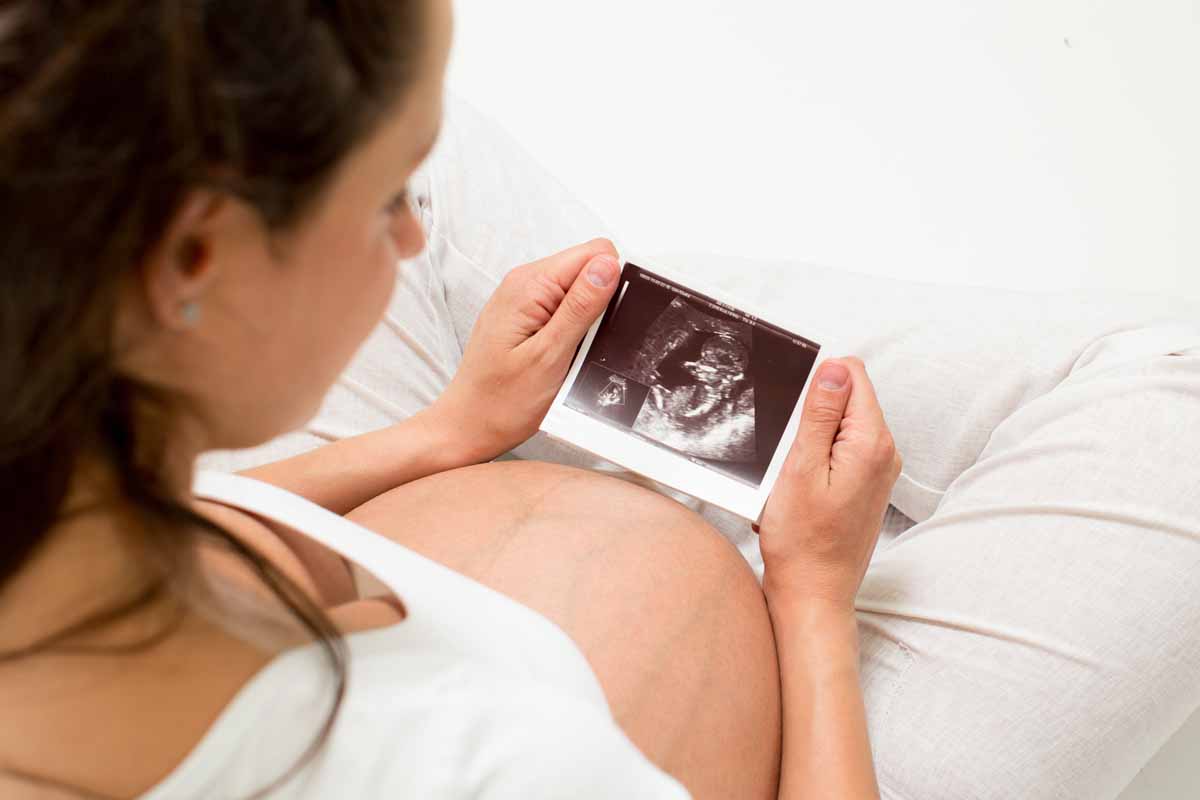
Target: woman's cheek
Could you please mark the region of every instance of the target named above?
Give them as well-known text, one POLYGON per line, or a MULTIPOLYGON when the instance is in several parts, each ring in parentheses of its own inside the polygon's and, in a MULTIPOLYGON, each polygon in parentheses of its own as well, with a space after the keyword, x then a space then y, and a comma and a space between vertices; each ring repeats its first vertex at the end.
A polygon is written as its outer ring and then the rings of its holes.
POLYGON ((393 217, 389 226, 389 236, 396 259, 400 260, 413 258, 424 250, 425 244, 424 232, 419 222, 414 214, 409 210, 404 213, 393 217))
POLYGON ((373 287, 372 296, 377 313, 374 318, 377 321, 389 304, 391 296, 395 288, 397 276, 397 260, 395 248, 384 236, 385 240, 377 250, 377 256, 374 260, 373 279, 371 283, 373 287))

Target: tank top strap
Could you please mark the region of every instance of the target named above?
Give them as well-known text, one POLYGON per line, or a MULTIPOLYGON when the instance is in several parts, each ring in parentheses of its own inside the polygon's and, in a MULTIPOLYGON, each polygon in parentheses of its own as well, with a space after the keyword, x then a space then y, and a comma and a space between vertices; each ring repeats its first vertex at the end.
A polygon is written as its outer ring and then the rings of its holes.
POLYGON ((410 582, 416 569, 402 569, 407 566, 416 567, 421 571, 437 573, 451 581, 464 577, 441 565, 305 498, 269 483, 242 475, 212 470, 197 470, 193 482, 192 493, 199 498, 217 501, 284 525, 314 540, 374 573, 398 595, 402 587, 394 585, 397 578, 403 578, 405 594, 411 593, 414 588, 410 582))
POLYGON ((269 519, 309 537, 373 573, 404 601, 408 614, 401 626, 420 627, 426 635, 477 659, 503 665, 586 698, 608 713, 608 706, 597 677, 574 641, 556 624, 539 613, 482 584, 290 491, 247 476, 213 470, 196 470, 191 491, 196 497, 215 501, 269 519))

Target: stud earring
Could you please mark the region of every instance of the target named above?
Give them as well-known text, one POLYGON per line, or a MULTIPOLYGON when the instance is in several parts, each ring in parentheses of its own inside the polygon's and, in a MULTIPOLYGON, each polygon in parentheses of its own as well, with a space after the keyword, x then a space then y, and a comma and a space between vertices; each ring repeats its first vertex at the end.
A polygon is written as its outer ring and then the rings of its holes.
POLYGON ((181 308, 181 313, 184 323, 189 327, 194 325, 198 322, 200 315, 200 306, 198 301, 193 300, 182 303, 181 308))

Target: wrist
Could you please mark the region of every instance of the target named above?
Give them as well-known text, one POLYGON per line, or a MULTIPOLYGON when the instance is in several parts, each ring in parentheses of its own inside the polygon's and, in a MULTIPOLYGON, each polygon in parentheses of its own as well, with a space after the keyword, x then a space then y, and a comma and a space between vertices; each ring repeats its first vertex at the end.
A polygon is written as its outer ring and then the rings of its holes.
POLYGON ((426 430, 433 452, 437 453, 442 471, 489 461, 501 453, 485 436, 472 425, 469 416, 458 412, 454 406, 439 400, 414 416, 426 430))
POLYGON ((768 602, 781 669, 792 671, 799 670, 813 680, 825 680, 857 675, 860 657, 857 619, 852 609, 848 611, 841 605, 798 600, 794 602, 768 602))
POLYGON ((790 630, 820 634, 857 630, 857 621, 853 600, 835 600, 786 588, 774 588, 764 579, 764 592, 770 616, 777 626, 782 624, 790 630))
POLYGON ((762 587, 768 601, 788 608, 822 610, 832 614, 837 612, 853 615, 855 607, 855 591, 844 585, 846 581, 834 579, 829 571, 811 568, 799 571, 782 568, 773 563, 768 563, 764 572, 762 587))

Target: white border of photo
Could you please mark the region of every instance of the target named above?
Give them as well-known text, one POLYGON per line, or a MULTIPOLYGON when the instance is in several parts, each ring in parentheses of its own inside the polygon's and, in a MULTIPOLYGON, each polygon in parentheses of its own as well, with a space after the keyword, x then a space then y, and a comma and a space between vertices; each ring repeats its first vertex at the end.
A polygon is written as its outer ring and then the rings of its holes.
POLYGON ((640 257, 626 258, 622 264, 622 275, 626 264, 632 263, 763 321, 819 344, 814 365, 806 379, 760 485, 756 487, 689 460, 683 455, 645 441, 633 434, 623 434, 612 426, 565 405, 565 401, 586 359, 603 317, 591 326, 540 428, 550 436, 586 450, 644 476, 724 509, 750 521, 758 521, 798 429, 801 413, 813 376, 823 359, 835 357, 827 339, 806 334, 724 292, 703 284, 675 267, 664 267, 660 259, 648 259, 640 257))

